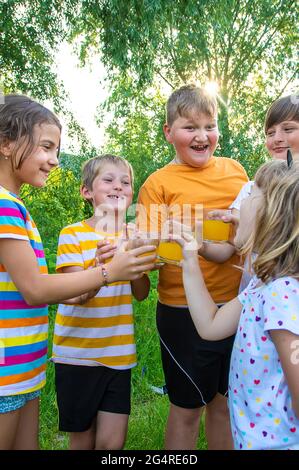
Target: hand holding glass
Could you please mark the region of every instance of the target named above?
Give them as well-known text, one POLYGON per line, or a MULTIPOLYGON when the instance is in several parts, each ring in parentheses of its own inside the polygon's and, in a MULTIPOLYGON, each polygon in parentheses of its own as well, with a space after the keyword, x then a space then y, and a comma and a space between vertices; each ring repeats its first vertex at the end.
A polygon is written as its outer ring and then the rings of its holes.
POLYGON ((203 209, 203 241, 213 243, 223 243, 228 242, 230 236, 231 224, 223 222, 222 217, 226 215, 231 215, 231 210, 227 209, 203 209))

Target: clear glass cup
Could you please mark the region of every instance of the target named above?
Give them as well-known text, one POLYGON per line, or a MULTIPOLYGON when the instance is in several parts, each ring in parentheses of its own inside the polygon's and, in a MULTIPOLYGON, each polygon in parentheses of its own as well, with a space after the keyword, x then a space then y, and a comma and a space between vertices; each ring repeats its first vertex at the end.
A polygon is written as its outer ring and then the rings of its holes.
POLYGON ((208 209, 206 207, 203 211, 203 241, 213 243, 224 243, 229 241, 231 230, 231 224, 222 221, 221 217, 227 215, 231 215, 231 209, 216 209, 212 208, 208 209))
MULTIPOLYGON (((144 246, 153 245, 157 247, 158 247, 159 243, 159 240, 157 234, 152 233, 148 232, 142 232, 138 231, 140 232, 134 232, 128 233, 128 240, 126 249, 128 250, 144 246)), ((141 257, 146 256, 152 255, 157 253, 157 248, 154 250, 140 255, 141 257)))

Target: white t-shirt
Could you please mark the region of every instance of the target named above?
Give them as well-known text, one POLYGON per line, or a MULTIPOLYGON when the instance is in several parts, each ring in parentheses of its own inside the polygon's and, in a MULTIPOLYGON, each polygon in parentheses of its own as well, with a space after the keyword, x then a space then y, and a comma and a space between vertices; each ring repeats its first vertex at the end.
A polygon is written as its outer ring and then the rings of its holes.
POLYGON ((252 188, 254 184, 254 181, 249 181, 243 186, 239 193, 237 197, 234 201, 230 206, 231 209, 235 209, 240 210, 241 202, 250 195, 252 188))
POLYGON ((271 330, 285 329, 299 336, 299 282, 291 277, 284 277, 258 287, 256 276, 238 297, 243 306, 236 335, 231 358, 229 381, 229 405, 232 430, 235 448, 239 450, 260 449, 260 450, 273 449, 285 450, 290 449, 299 449, 299 420, 292 408, 292 400, 288 385, 282 369, 276 348, 271 338, 271 330))

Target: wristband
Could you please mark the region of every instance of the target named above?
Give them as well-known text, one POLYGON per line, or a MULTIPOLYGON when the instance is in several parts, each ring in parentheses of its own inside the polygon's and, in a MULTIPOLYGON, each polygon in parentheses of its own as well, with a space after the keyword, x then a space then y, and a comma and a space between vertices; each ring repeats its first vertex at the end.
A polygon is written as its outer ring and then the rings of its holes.
POLYGON ((104 264, 101 264, 100 266, 102 271, 103 285, 106 287, 108 287, 108 273, 106 268, 104 264))

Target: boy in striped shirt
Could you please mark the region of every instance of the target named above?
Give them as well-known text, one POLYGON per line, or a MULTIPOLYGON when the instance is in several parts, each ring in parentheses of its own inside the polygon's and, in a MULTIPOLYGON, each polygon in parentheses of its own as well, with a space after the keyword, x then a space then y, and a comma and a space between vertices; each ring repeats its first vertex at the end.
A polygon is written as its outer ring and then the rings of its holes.
MULTIPOLYGON (((147 297, 150 286, 148 276, 144 274, 141 278, 131 282, 122 281, 109 284, 97 292, 93 291, 59 305, 56 317, 53 345, 53 355, 52 359, 55 364, 57 398, 59 411, 59 430, 70 432, 70 449, 121 449, 125 443, 130 407, 130 386, 131 368, 136 365, 136 349, 135 344, 132 305, 132 293, 137 300, 142 300, 147 297)), ((111 247, 110 254, 115 253, 112 246, 122 235, 125 213, 132 201, 133 172, 130 164, 122 158, 111 155, 105 155, 88 160, 83 168, 81 194, 93 207, 93 215, 88 219, 65 227, 60 233, 56 272, 71 272, 89 269, 94 266, 97 246, 99 242, 106 242, 111 247)), ((109 250, 103 258, 109 256, 109 250)))

